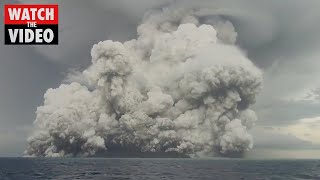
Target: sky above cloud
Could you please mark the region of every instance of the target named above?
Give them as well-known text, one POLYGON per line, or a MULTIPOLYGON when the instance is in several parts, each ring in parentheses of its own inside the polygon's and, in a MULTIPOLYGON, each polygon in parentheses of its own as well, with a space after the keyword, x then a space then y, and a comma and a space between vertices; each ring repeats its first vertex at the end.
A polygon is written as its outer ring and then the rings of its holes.
MULTIPOLYGON (((44 1, 34 0, 7 0, 0 2, 1 8, 7 3, 37 3, 41 2, 58 3, 60 13, 59 36, 59 46, 8 46, 0 45, 1 62, 0 71, 0 156, 10 156, 21 155, 26 146, 26 137, 30 133, 35 116, 36 107, 43 103, 43 95, 48 88, 55 88, 59 86, 68 72, 74 69, 81 70, 91 63, 90 51, 93 44, 106 39, 116 40, 122 42, 136 37, 136 27, 140 23, 144 13, 150 8, 160 8, 173 4, 178 7, 207 8, 202 12, 204 19, 209 19, 213 15, 218 15, 231 21, 238 35, 237 44, 247 53, 249 58, 264 71, 264 88, 258 97, 254 108, 259 118, 256 129, 252 132, 255 139, 256 148, 283 149, 315 149, 320 146, 318 130, 320 125, 320 101, 319 97, 320 79, 320 54, 318 50, 320 46, 320 24, 316 21, 320 16, 320 2, 316 0, 285 0, 281 1, 275 0, 268 1, 260 0, 204 0, 200 1, 182 0, 173 1, 167 0, 154 1, 146 0, 138 0, 134 3, 130 0, 57 1, 51 0, 44 1)), ((4 18, 0 18, 2 24, 4 18)), ((3 35, 0 39, 3 43, 3 35)))

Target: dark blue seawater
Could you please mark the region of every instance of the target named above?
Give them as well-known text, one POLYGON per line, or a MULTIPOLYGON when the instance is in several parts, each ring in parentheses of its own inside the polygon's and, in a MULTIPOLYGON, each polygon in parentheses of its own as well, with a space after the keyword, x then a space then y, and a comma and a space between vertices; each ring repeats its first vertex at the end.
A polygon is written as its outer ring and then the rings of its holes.
POLYGON ((279 179, 283 180, 300 179, 320 179, 320 160, 228 160, 196 159, 118 159, 96 158, 85 159, 83 158, 48 159, 40 158, 0 158, 0 179, 9 180, 21 180, 70 179, 88 179, 101 180, 116 179, 120 180, 131 179, 141 180, 146 179, 174 179, 181 180, 194 179, 198 180, 213 179, 229 180, 238 179, 260 180, 265 179, 275 180, 279 179))

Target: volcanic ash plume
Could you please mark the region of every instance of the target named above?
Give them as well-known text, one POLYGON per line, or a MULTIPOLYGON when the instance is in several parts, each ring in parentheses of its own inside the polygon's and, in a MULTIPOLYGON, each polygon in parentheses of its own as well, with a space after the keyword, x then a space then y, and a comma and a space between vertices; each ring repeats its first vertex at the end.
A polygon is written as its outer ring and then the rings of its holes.
POLYGON ((251 149, 253 145, 252 136, 247 132, 254 124, 257 118, 249 106, 255 102, 255 96, 261 88, 262 80, 262 72, 234 45, 237 34, 230 22, 221 20, 215 24, 201 24, 193 11, 164 9, 160 12, 149 13, 138 28, 138 38, 122 43, 109 40, 101 42, 93 46, 91 53, 92 57, 92 65, 78 75, 78 81, 62 85, 56 89, 49 89, 44 96, 44 105, 39 107, 36 113, 35 130, 28 140, 27 154, 33 156, 55 157, 68 156, 92 156, 97 153, 110 151, 117 149, 139 152, 173 152, 186 155, 196 155, 214 152, 218 155, 227 155, 231 153, 241 153, 251 149))

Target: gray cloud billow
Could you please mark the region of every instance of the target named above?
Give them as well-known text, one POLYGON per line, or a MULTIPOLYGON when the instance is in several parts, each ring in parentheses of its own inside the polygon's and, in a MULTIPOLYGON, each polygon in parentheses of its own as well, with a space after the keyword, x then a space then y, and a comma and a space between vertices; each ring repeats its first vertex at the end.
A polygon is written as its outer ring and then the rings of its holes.
POLYGON ((100 42, 91 49, 92 63, 87 69, 70 79, 75 81, 47 91, 44 96, 44 105, 37 108, 34 133, 29 137, 26 154, 32 156, 56 157, 69 156, 92 156, 100 152, 107 152, 114 147, 140 152, 174 152, 191 156, 199 156, 204 154, 213 153, 220 155, 227 155, 231 153, 242 153, 251 149, 253 145, 253 138, 248 132, 254 125, 257 118, 255 112, 249 108, 255 101, 256 94, 260 91, 262 84, 262 72, 245 55, 235 44, 237 35, 232 24, 219 18, 211 24, 200 24, 197 16, 198 12, 187 9, 179 9, 165 8, 147 14, 138 29, 138 38, 122 43, 109 40, 100 42))

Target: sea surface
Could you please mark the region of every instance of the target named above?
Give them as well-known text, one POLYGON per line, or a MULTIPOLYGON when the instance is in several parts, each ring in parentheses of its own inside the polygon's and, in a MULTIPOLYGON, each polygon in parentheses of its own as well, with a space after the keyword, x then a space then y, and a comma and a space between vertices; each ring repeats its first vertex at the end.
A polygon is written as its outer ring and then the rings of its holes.
POLYGON ((82 179, 105 180, 114 179, 122 180, 129 179, 142 180, 157 179, 161 180, 168 179, 186 180, 190 179, 201 180, 235 180, 241 179, 256 180, 268 180, 315 179, 320 179, 320 160, 252 160, 230 159, 151 159, 141 159, 129 158, 125 159, 117 158, 116 159, 110 158, 66 158, 56 159, 34 158, 0 158, 0 180, 38 180, 53 179, 57 180, 64 179, 82 179))

